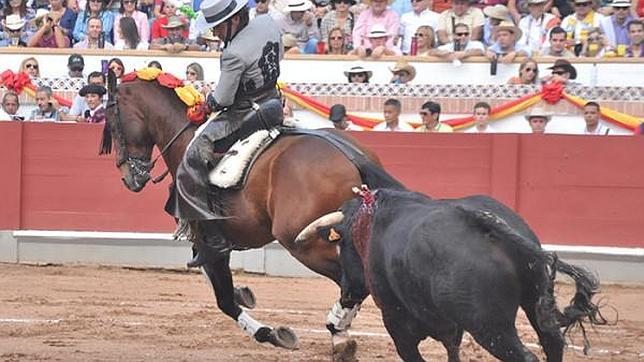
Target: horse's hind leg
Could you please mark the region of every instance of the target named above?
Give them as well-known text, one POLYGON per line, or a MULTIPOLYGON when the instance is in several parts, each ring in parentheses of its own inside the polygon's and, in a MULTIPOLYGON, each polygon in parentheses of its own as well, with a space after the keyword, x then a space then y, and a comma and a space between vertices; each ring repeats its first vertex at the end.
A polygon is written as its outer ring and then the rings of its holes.
POLYGON ((489 321, 481 322, 481 328, 475 331, 469 331, 474 338, 478 343, 495 357, 503 361, 508 361, 525 362, 523 361, 537 362, 538 358, 531 352, 525 348, 519 338, 515 327, 513 323, 496 324, 489 321))
POLYGON ((297 347, 298 341, 296 336, 290 329, 281 327, 275 329, 269 326, 264 325, 253 318, 246 312, 242 310, 235 300, 235 295, 232 278, 232 274, 229 265, 230 259, 230 255, 226 255, 215 262, 208 262, 202 265, 205 274, 211 283, 217 300, 217 304, 221 311, 236 321, 239 327, 243 329, 247 334, 259 342, 269 342, 276 346, 292 349, 297 347))

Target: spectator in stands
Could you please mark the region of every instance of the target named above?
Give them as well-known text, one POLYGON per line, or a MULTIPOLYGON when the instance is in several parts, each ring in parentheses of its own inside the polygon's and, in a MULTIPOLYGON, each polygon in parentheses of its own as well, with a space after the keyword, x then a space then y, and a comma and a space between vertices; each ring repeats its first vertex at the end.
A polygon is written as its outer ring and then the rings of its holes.
POLYGON ((439 20, 439 24, 437 29, 437 33, 440 44, 446 44, 454 40, 455 26, 460 23, 466 24, 470 30, 470 38, 473 40, 481 40, 483 32, 484 18, 483 12, 477 8, 470 7, 468 0, 453 0, 451 9, 440 14, 439 20))
POLYGON ((311 19, 307 19, 307 21, 312 21, 319 31, 323 17, 330 11, 330 0, 311 0, 313 4, 313 8, 310 10, 313 16, 311 19))
POLYGON ((416 38, 416 56, 432 56, 437 55, 437 52, 435 39, 435 35, 434 31, 432 27, 427 25, 420 25, 417 29, 414 35, 416 38))
MULTIPOLYGON (((121 0, 120 3, 119 14, 116 15, 115 20, 115 24, 119 24, 120 18, 129 17, 133 19, 136 25, 137 31, 138 29, 139 38, 147 42, 150 38, 150 28, 148 18, 146 14, 138 10, 137 9, 137 0, 121 0)), ((121 38, 119 31, 114 31, 114 43, 120 42, 121 38)))
POLYGON ((494 133, 497 131, 489 124, 490 120, 491 108, 487 102, 477 102, 474 107, 474 117, 475 125, 467 130, 466 133, 494 133))
MULTIPOLYGON (((177 8, 172 0, 162 0, 161 10, 162 14, 155 19, 151 27, 151 42, 157 39, 164 38, 168 37, 168 29, 163 26, 168 24, 170 17, 176 17, 177 8)), ((184 28, 182 34, 184 38, 189 38, 189 32, 187 28, 184 28)))
POLYGON ((329 31, 327 41, 327 45, 326 54, 341 55, 346 55, 349 51, 346 42, 348 38, 344 33, 342 29, 338 27, 339 28, 334 28, 329 31))
POLYGON ((404 60, 399 60, 394 67, 390 69, 393 75, 390 83, 397 84, 406 84, 410 82, 415 78, 416 72, 415 68, 404 60))
POLYGON ((28 47, 55 48, 70 48, 70 40, 63 32, 58 24, 59 19, 56 15, 50 16, 49 11, 40 8, 34 21, 38 29, 31 37, 28 42, 28 47))
POLYGON ((314 15, 309 11, 313 4, 308 0, 288 0, 288 4, 283 13, 277 13, 274 17, 282 32, 292 34, 297 40, 299 49, 302 53, 311 54, 317 53, 317 44, 320 38, 319 31, 314 20, 314 15))
POLYGON ((618 56, 624 56, 627 48, 631 43, 628 34, 628 24, 635 19, 630 13, 631 5, 630 0, 613 0, 611 6, 614 12, 610 17, 605 17, 602 21, 601 27, 604 32, 609 44, 615 49, 618 56))
POLYGON ((12 14, 2 21, 2 32, 0 32, 0 47, 6 47, 10 46, 17 47, 26 47, 28 38, 26 34, 23 30, 26 23, 19 15, 12 14))
POLYGON ((508 80, 508 84, 538 84, 538 75, 539 71, 537 62, 531 58, 527 58, 522 61, 519 70, 519 75, 513 77, 508 80))
POLYGON ((4 93, 2 100, 2 109, 0 109, 0 121, 12 120, 16 121, 20 121, 24 120, 24 116, 21 116, 18 112, 20 107, 19 98, 18 94, 13 91, 9 90, 4 93))
POLYGON ((511 63, 518 57, 531 56, 532 50, 525 45, 517 43, 517 40, 520 39, 522 34, 521 30, 510 21, 504 21, 494 28, 496 42, 486 50, 486 57, 491 60, 496 59, 503 63, 511 63))
POLYGON ((65 36, 71 39, 72 34, 75 24, 77 16, 77 13, 68 7, 67 6, 67 0, 49 0, 49 9, 50 13, 54 15, 60 19, 58 23, 62 31, 65 36))
POLYGON ((334 128, 341 130, 354 131, 361 131, 364 129, 361 127, 356 125, 348 120, 347 113, 345 106, 341 104, 334 104, 330 109, 329 119, 333 124, 334 128))
POLYGON ((58 109, 60 107, 57 101, 52 97, 53 93, 51 88, 48 86, 42 86, 36 89, 36 100, 37 108, 33 110, 27 120, 35 120, 42 121, 46 120, 53 121, 60 121, 60 113, 58 109))
POLYGON ((421 106, 421 110, 419 111, 422 121, 422 125, 414 130, 417 132, 428 132, 449 133, 453 132, 452 127, 444 123, 440 122, 441 107, 439 103, 428 101, 421 106))
POLYGON ((498 26, 502 21, 513 21, 512 17, 509 10, 505 5, 501 4, 497 4, 493 6, 488 6, 483 9, 483 12, 486 17, 483 28, 483 38, 482 43, 486 46, 490 46, 494 43, 493 34, 494 27, 498 26))
POLYGON ((251 20, 255 18, 257 16, 263 15, 270 14, 269 4, 269 0, 255 0, 255 2, 256 6, 250 9, 249 12, 249 19, 251 20))
POLYGON ((550 31, 549 36, 549 46, 544 47, 540 53, 541 56, 546 57, 569 58, 575 57, 575 54, 566 48, 566 32, 562 27, 556 26, 550 31))
POLYGON ((74 46, 74 48, 81 49, 112 49, 113 45, 108 41, 106 40, 106 36, 102 28, 102 20, 97 17, 91 17, 88 19, 87 26, 86 35, 84 39, 78 42, 74 46))
POLYGON ((20 67, 20 71, 23 72, 27 73, 32 79, 34 78, 38 78, 40 77, 39 66, 38 61, 33 57, 29 57, 22 60, 20 67))
POLYGON ((367 0, 362 3, 368 4, 368 8, 359 15, 352 33, 353 43, 353 48, 373 49, 371 33, 373 26, 377 24, 385 29, 385 33, 390 35, 387 40, 387 48, 394 48, 394 37, 400 33, 400 23, 399 16, 393 11, 387 8, 388 0, 367 0))
MULTIPOLYGON (((30 24, 35 16, 35 12, 33 8, 27 6, 27 0, 4 0, 4 6, 2 9, 2 14, 1 18, 6 20, 9 16, 14 15, 18 16, 22 20, 27 24, 30 24)), ((37 29, 24 29, 28 34, 37 29)))
POLYGON ((602 14, 598 13, 593 10, 593 0, 574 0, 574 6, 575 12, 563 19, 561 26, 567 33, 567 39, 569 42, 569 46, 575 45, 575 54, 577 54, 581 51, 582 41, 586 39, 591 28, 595 28, 599 27, 604 17, 602 14))
MULTIPOLYGON (((84 116, 86 111, 90 109, 90 107, 84 96, 77 94, 74 98, 70 109, 68 113, 59 115, 62 121, 81 122, 85 122, 86 121, 84 116)), ((98 71, 94 71, 88 75, 87 82, 88 85, 95 85, 100 86, 104 88, 106 83, 104 74, 98 71)))
POLYGON ((102 27, 103 31, 106 35, 106 40, 112 41, 110 34, 112 34, 114 23, 114 14, 110 10, 106 9, 109 0, 87 0, 88 2, 84 11, 79 13, 73 31, 73 38, 76 43, 82 40, 86 37, 87 25, 90 17, 99 17, 102 21, 102 27))
POLYGON ((597 58, 601 58, 609 54, 612 56, 616 55, 613 50, 610 46, 608 39, 605 37, 600 28, 592 28, 589 32, 588 37, 582 41, 582 48, 580 53, 580 57, 597 58))
POLYGON ((644 23, 640 20, 634 20, 629 23, 628 27, 631 44, 626 51, 626 57, 644 57, 644 23))
POLYGON ((108 69, 113 71, 115 75, 118 80, 122 77, 125 72, 125 68, 123 62, 119 59, 121 58, 113 58, 108 61, 108 69))
POLYGON ((130 17, 121 17, 118 22, 116 27, 116 31, 119 35, 119 41, 114 45, 114 49, 121 50, 129 49, 142 50, 147 50, 149 47, 149 43, 140 37, 137 26, 134 19, 130 17))
POLYGON ((202 44, 202 50, 209 52, 221 52, 221 39, 217 36, 213 34, 211 29, 207 29, 199 35, 198 43, 202 44))
POLYGON ((361 46, 348 53, 352 55, 357 55, 362 58, 370 57, 375 60, 379 59, 383 56, 392 56, 401 55, 400 51, 395 45, 390 45, 389 40, 393 37, 389 34, 384 26, 380 24, 373 25, 369 34, 370 44, 368 48, 361 46))
POLYGON ((530 111, 525 117, 530 127, 533 134, 542 134, 546 133, 546 128, 548 123, 551 119, 551 117, 544 109, 537 107, 533 107, 530 111))
POLYGON ((187 50, 200 50, 199 46, 197 45, 195 41, 187 39, 183 36, 185 25, 186 25, 180 17, 176 16, 170 18, 167 25, 161 26, 168 31, 167 37, 155 39, 150 45, 149 49, 158 50, 165 50, 171 53, 178 53, 187 50))
POLYGON ((344 35, 348 38, 345 42, 347 44, 352 44, 350 37, 354 27, 355 22, 354 15, 349 10, 350 6, 355 5, 355 0, 334 0, 330 2, 332 10, 327 13, 322 19, 320 26, 321 39, 326 39, 330 37, 330 32, 336 28, 342 29, 344 35))
POLYGON ((84 61, 83 57, 79 54, 73 54, 68 57, 68 65, 67 63, 68 71, 68 76, 71 78, 82 78, 83 76, 84 65, 84 61))
POLYGON ((603 125, 599 123, 600 113, 600 106, 598 103, 590 101, 585 104, 583 110, 584 120, 586 124, 583 131, 583 134, 590 135, 609 135, 610 129, 603 125))
POLYGON ((384 104, 383 115, 384 113, 384 121, 376 125, 373 129, 375 131, 395 131, 410 132, 414 131, 413 127, 407 123, 400 120, 399 117, 401 113, 402 107, 400 101, 391 98, 386 100, 384 104))
POLYGON ((541 52, 542 48, 547 44, 548 34, 552 29, 560 24, 560 19, 552 14, 545 12, 545 7, 548 0, 527 0, 529 11, 530 13, 521 19, 519 26, 523 33, 523 37, 519 40, 521 44, 526 46, 534 52, 541 52))
POLYGON ((452 42, 442 45, 437 50, 436 55, 443 58, 446 58, 452 61, 461 61, 472 56, 483 56, 485 51, 484 45, 480 41, 470 40, 470 36, 469 27, 463 23, 455 24, 455 31, 453 35, 454 39, 452 42))
POLYGON ((198 63, 197 62, 193 62, 188 65, 186 69, 186 80, 191 82, 198 81, 203 81, 204 79, 204 71, 202 66, 198 63))
POLYGON ((429 0, 415 0, 411 2, 413 10, 412 11, 402 14, 400 18, 400 32, 401 40, 397 41, 399 43, 403 54, 410 54, 410 51, 412 39, 416 34, 420 26, 430 26, 433 34, 433 29, 436 29, 438 25, 439 14, 436 13, 428 9, 429 5, 429 0))
POLYGON ((552 67, 547 68, 552 70, 552 74, 550 76, 546 76, 542 78, 542 82, 552 82, 554 81, 566 84, 575 84, 572 80, 576 79, 577 75, 576 69, 574 67, 570 62, 564 59, 557 59, 552 67))
POLYGON ((373 74, 372 71, 367 70, 361 66, 352 66, 349 70, 344 72, 344 74, 347 78, 349 83, 368 83, 373 74))
POLYGON ((283 34, 282 35, 282 45, 284 50, 284 54, 301 54, 301 52, 298 46, 297 38, 293 35, 289 33, 285 33, 283 34))
POLYGON ((159 70, 163 70, 161 63, 155 60, 151 61, 150 61, 147 66, 149 67, 153 67, 159 69, 159 70))
POLYGON ((106 121, 105 109, 103 103, 103 97, 107 91, 104 86, 93 84, 88 84, 81 89, 79 93, 85 100, 89 108, 84 111, 82 122, 97 123, 102 123, 106 121))

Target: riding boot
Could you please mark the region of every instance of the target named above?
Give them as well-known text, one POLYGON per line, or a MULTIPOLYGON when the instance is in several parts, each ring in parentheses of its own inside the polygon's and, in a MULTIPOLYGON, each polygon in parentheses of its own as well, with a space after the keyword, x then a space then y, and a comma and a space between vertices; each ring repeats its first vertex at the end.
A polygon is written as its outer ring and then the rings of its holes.
POLYGON ((193 244, 193 259, 186 264, 189 268, 201 266, 206 263, 213 263, 226 256, 231 252, 232 248, 228 241, 222 236, 217 227, 208 226, 204 227, 203 225, 209 225, 206 223, 200 223, 200 240, 193 244))

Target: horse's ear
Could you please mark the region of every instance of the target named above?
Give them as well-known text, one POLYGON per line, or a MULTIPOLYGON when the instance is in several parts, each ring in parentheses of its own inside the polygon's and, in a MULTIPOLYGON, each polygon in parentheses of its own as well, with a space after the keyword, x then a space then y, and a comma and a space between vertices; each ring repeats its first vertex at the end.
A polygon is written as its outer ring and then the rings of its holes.
POLYGON ((115 98, 116 88, 116 83, 117 79, 115 73, 110 69, 108 71, 107 78, 107 82, 108 100, 112 102, 115 98))

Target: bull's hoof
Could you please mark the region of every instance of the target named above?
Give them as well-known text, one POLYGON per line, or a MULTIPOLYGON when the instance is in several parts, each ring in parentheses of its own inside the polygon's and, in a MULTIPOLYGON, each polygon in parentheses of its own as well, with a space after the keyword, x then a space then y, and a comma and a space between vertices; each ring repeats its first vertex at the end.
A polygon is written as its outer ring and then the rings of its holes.
POLYGON ((338 362, 348 362, 357 361, 356 355, 357 351, 357 342, 349 336, 348 332, 339 332, 334 334, 332 338, 333 348, 333 361, 338 362))
POLYGON ((256 304, 256 300, 254 294, 251 289, 246 286, 234 287, 234 299, 236 303, 246 308, 251 309, 255 308, 256 304))
POLYGON ((262 327, 257 330, 254 336, 256 341, 261 343, 268 342, 275 346, 293 350, 298 348, 299 342, 297 335, 289 328, 285 327, 279 327, 274 329, 269 327, 262 327))

